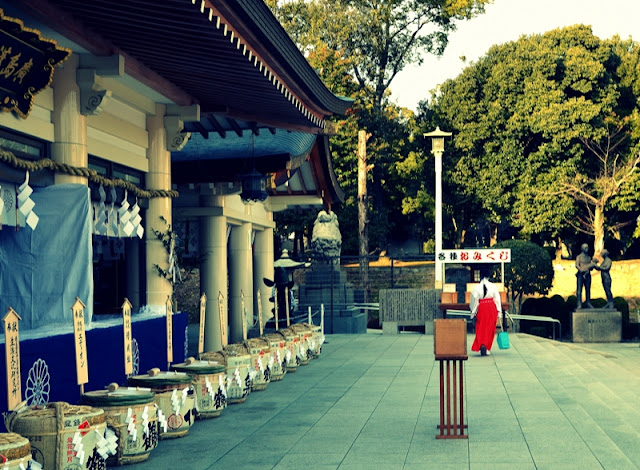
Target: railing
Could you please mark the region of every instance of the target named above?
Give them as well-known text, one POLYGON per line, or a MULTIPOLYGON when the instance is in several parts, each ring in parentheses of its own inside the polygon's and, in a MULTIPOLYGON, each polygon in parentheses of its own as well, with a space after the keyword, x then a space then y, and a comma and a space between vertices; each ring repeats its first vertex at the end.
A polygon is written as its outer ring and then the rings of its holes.
MULTIPOLYGON (((555 324, 559 325, 558 326, 559 332, 559 338, 562 339, 562 327, 561 322, 557 319, 551 317, 541 316, 526 315, 510 314, 505 311, 504 313, 507 320, 509 320, 513 325, 513 320, 524 320, 537 321, 548 322, 552 323, 553 339, 556 340, 555 328, 555 324)), ((447 310, 446 315, 470 317, 471 315, 470 311, 462 310, 447 310)))

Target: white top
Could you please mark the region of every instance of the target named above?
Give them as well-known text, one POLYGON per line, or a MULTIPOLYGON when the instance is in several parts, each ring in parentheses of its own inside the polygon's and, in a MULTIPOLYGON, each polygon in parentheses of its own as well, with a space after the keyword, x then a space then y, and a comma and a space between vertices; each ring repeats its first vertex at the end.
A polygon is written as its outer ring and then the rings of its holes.
POLYGON ((475 316, 477 312, 480 299, 485 298, 490 298, 494 300, 499 316, 500 317, 502 310, 500 294, 495 284, 491 283, 487 278, 483 278, 479 284, 475 286, 471 294, 470 304, 471 318, 475 316), (485 296, 483 286, 487 287, 487 292, 485 296))

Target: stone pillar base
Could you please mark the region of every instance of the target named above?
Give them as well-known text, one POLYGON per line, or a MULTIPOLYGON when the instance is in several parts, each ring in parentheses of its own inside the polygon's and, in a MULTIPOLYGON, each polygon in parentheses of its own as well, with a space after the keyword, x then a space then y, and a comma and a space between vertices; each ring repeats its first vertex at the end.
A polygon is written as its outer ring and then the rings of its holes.
POLYGON ((620 342, 622 326, 621 312, 613 309, 596 308, 588 309, 583 308, 575 311, 572 315, 572 334, 573 342, 580 343, 620 342))

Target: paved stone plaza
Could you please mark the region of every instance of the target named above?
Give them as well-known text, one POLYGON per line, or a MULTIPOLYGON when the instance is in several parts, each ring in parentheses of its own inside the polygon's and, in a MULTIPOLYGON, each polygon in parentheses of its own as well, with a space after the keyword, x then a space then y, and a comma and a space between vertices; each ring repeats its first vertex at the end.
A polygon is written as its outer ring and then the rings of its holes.
POLYGON ((146 462, 134 465, 135 470, 186 469, 236 469, 355 470, 390 469, 553 470, 640 469, 640 349, 637 343, 570 344, 522 334, 510 334, 511 346, 507 351, 494 348, 492 355, 484 357, 471 353, 465 367, 465 390, 469 439, 435 439, 439 417, 439 368, 433 354, 433 335, 403 333, 392 337, 370 332, 362 335, 329 335, 320 358, 268 386, 265 391, 252 392, 244 404, 230 405, 219 418, 197 421, 185 438, 162 441, 146 462))

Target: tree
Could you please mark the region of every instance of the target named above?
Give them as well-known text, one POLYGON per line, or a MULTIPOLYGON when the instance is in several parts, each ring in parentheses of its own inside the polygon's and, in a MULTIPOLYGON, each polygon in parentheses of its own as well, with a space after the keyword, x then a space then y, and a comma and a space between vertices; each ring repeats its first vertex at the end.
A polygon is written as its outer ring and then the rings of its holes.
POLYGON ((346 196, 345 205, 338 209, 343 235, 343 250, 348 253, 357 243, 351 243, 352 234, 357 233, 355 206, 357 202, 354 152, 357 140, 357 130, 364 129, 373 136, 367 143, 367 156, 373 167, 367 179, 371 185, 368 204, 370 219, 377 221, 369 229, 370 246, 378 250, 386 248, 387 236, 397 224, 405 225, 408 220, 418 220, 410 213, 402 214, 401 205, 406 185, 401 172, 396 171, 395 164, 407 158, 411 151, 419 151, 412 137, 413 125, 412 113, 389 102, 389 87, 396 75, 410 63, 420 63, 424 52, 439 54, 444 51, 449 33, 455 29, 457 22, 474 17, 484 11, 484 6, 491 0, 459 0, 452 2, 437 0, 299 0, 289 1, 267 0, 275 15, 333 92, 355 98, 352 115, 340 122, 347 127, 332 142, 335 169, 346 196), (345 83, 344 77, 350 77, 351 83, 345 83))
POLYGON ((522 36, 518 41, 492 47, 485 57, 470 66, 458 77, 443 84, 434 106, 437 115, 448 123, 454 132, 455 170, 451 176, 467 195, 479 201, 494 223, 506 221, 521 228, 524 234, 548 234, 557 238, 569 229, 578 230, 593 236, 596 255, 603 249, 608 220, 614 221, 610 228, 621 228, 634 222, 639 207, 635 193, 638 188, 638 161, 640 134, 640 118, 637 101, 640 96, 640 70, 637 44, 630 40, 622 41, 617 37, 604 41, 593 35, 589 27, 579 25, 551 31, 543 35, 522 36))
POLYGON ((379 109, 393 80, 408 64, 423 62, 423 53, 442 54, 447 44, 449 32, 455 31, 457 22, 470 19, 484 12, 484 6, 492 0, 459 0, 455 1, 425 0, 300 0, 281 2, 270 0, 267 2, 292 38, 307 52, 326 45, 330 50, 338 52, 351 63, 352 73, 362 89, 373 90, 373 107, 379 109))
POLYGON ((551 258, 546 250, 536 244, 520 240, 507 240, 495 244, 496 248, 509 248, 511 252, 511 263, 505 263, 505 286, 508 292, 511 304, 516 313, 520 311, 524 296, 537 294, 546 295, 552 287, 554 274, 551 258))

